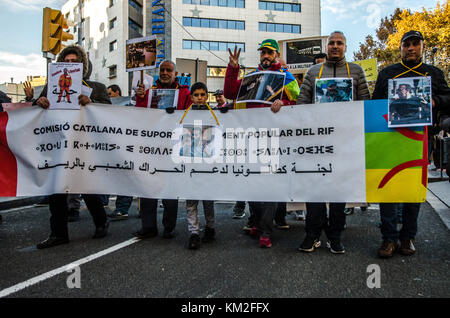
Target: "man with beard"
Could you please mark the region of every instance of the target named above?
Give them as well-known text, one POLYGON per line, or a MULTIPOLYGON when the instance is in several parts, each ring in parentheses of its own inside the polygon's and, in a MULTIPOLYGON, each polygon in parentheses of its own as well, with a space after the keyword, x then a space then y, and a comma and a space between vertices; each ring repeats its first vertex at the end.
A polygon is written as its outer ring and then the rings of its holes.
MULTIPOLYGON (((287 69, 281 66, 280 61, 279 45, 274 39, 266 39, 261 43, 259 48, 260 54, 260 63, 256 72, 261 71, 267 71, 282 72, 286 74, 283 90, 283 98, 274 100, 271 105, 257 102, 247 102, 245 107, 248 108, 270 107, 272 112, 278 113, 283 105, 294 105, 299 93, 299 87, 295 78, 287 69)), ((269 248, 272 246, 271 237, 273 230, 273 221, 277 207, 277 202, 249 202, 250 207, 250 211, 254 211, 249 218, 249 226, 251 226, 250 235, 260 235, 259 241, 260 247, 269 248)), ((238 79, 240 70, 239 63, 239 57, 241 50, 236 47, 233 53, 229 48, 229 63, 226 72, 224 88, 224 97, 235 100, 237 98, 242 79, 238 79)))

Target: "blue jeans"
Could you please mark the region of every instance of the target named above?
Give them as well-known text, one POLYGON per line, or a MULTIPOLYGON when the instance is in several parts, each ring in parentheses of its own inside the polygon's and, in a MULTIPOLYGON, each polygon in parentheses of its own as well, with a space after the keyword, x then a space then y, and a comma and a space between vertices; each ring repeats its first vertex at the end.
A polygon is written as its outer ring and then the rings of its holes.
POLYGON ((417 221, 420 208, 420 203, 380 203, 381 229, 383 240, 387 240, 392 242, 414 239, 417 232, 417 221), (397 230, 398 209, 401 209, 402 215, 402 227, 400 231, 397 230))
POLYGON ((120 212, 123 214, 128 214, 129 209, 133 201, 133 197, 131 196, 123 196, 117 195, 116 203, 115 204, 115 208, 116 212, 120 212))

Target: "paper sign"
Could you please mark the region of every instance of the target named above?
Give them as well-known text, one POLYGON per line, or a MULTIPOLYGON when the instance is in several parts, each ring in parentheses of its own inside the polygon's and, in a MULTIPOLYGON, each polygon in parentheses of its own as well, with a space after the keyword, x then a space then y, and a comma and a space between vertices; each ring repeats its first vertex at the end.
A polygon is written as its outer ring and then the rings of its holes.
POLYGON ((78 98, 81 93, 83 67, 83 63, 50 63, 48 71, 49 76, 48 83, 47 99, 50 101, 50 109, 80 109, 80 106, 78 102, 78 98))

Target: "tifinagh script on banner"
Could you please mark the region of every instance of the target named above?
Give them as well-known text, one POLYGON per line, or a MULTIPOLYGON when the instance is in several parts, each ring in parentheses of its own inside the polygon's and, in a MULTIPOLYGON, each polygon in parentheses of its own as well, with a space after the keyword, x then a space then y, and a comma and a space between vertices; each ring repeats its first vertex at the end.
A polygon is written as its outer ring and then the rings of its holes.
MULTIPOLYGON (((16 188, 16 196, 42 195, 61 192, 114 194, 156 198, 271 201, 288 202, 320 201, 365 202, 365 164, 363 107, 362 102, 285 106, 275 115, 269 108, 232 110, 225 114, 217 113, 219 127, 209 111, 190 110, 180 126, 181 110, 169 115, 163 110, 92 104, 79 110, 43 110, 36 107, 7 112, 6 134, 8 146, 15 158, 17 167, 16 184, 8 183, 16 188)), ((5 177, 0 168, 0 178, 5 177)))

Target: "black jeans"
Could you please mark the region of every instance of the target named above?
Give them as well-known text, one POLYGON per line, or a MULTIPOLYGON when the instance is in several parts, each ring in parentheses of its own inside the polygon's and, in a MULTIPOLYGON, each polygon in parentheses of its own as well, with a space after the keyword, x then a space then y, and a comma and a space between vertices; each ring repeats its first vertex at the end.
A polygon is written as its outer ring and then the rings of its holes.
MULTIPOLYGON (((142 227, 143 231, 153 231, 157 230, 157 215, 158 199, 141 198, 140 204, 140 208, 142 227)), ((164 207, 163 218, 162 222, 166 232, 167 231, 170 232, 174 230, 176 225, 178 208, 178 200, 174 199, 167 200, 163 199, 162 203, 164 207)))
MULTIPOLYGON (((66 238, 68 238, 68 227, 67 222, 69 209, 68 206, 68 194, 54 194, 49 197, 49 206, 51 214, 50 220, 51 232, 51 236, 66 238)), ((88 209, 92 216, 96 228, 104 226, 106 222, 106 213, 99 195, 93 194, 81 194, 84 200, 88 209)))
POLYGON ((326 203, 313 203, 306 203, 306 209, 307 209, 305 229, 307 236, 314 238, 319 238, 323 229, 330 240, 339 239, 344 228, 345 224, 346 216, 344 212, 346 203, 330 203, 329 217, 327 219, 326 209, 326 203))
POLYGON ((275 214, 277 207, 277 202, 249 202, 249 208, 251 212, 251 216, 249 218, 249 223, 251 217, 252 219, 253 226, 256 226, 261 232, 263 236, 270 237, 273 232, 273 222, 275 214))
POLYGON ((417 231, 417 221, 420 208, 420 203, 380 203, 381 229, 383 240, 387 240, 392 242, 396 242, 399 240, 407 240, 415 238, 417 231), (402 217, 402 227, 400 231, 397 230, 398 210, 401 209, 402 217))

